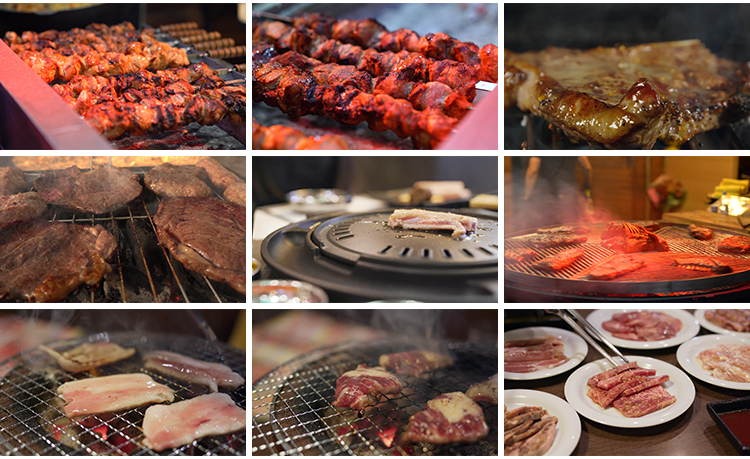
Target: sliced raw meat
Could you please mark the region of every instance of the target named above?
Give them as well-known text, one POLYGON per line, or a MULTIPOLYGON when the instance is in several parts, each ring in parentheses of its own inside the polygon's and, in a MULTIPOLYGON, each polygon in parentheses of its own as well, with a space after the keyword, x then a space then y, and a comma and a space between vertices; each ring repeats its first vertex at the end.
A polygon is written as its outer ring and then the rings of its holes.
POLYGON ((11 223, 0 229, 0 299, 13 298, 37 302, 50 302, 63 300, 82 284, 95 285, 112 269, 107 261, 112 255, 117 246, 114 237, 100 225, 92 226, 32 219, 25 222, 11 223))
POLYGON ((690 234, 693 238, 701 240, 707 240, 711 238, 713 231, 709 228, 704 227, 694 224, 689 224, 689 230, 690 234))
POLYGON ((157 237, 161 245, 167 247, 175 258, 181 262, 187 269, 200 273, 217 282, 225 282, 242 294, 246 294, 246 208, 211 197, 180 197, 163 199, 154 218, 157 230, 157 237))
POLYGON ((128 358, 135 353, 135 348, 123 348, 115 343, 103 342, 98 343, 85 343, 76 347, 61 353, 42 345, 38 346, 44 351, 54 358, 62 368, 69 372, 76 373, 89 370, 128 358))
POLYGON ((732 254, 746 254, 750 253, 750 237, 742 236, 732 236, 722 240, 717 247, 720 252, 732 254))
POLYGON ((622 396, 627 396, 641 391, 654 386, 662 384, 666 382, 670 379, 668 375, 663 375, 657 377, 641 380, 639 384, 634 386, 631 385, 626 389, 622 392, 622 396))
POLYGON ((477 220, 476 218, 445 212, 439 212, 427 211, 419 209, 397 209, 391 215, 388 221, 388 225, 393 228, 400 227, 405 229, 426 230, 452 230, 452 238, 459 238, 469 232, 475 232, 477 227, 477 220))
POLYGON ((739 344, 721 344, 713 348, 702 351, 697 358, 704 370, 710 375, 720 379, 725 380, 745 383, 750 382, 750 346, 739 344))
MULTIPOLYGON (((504 362, 529 361, 544 360, 553 359, 556 355, 555 345, 547 343, 543 344, 521 347, 516 347, 504 348, 504 362)), ((562 353, 562 347, 558 345, 559 353, 562 353)))
POLYGON ((598 382, 597 387, 607 390, 625 381, 637 378, 638 377, 644 377, 653 376, 656 374, 656 370, 650 369, 643 369, 637 368, 620 373, 614 376, 598 382))
POLYGON ((718 309, 713 311, 707 309, 704 314, 706 319, 710 322, 728 330, 743 332, 750 332, 750 309, 718 309))
POLYGON ((404 442, 417 442, 422 441, 437 444, 441 444, 457 442, 472 443, 484 439, 489 432, 489 428, 486 424, 482 408, 473 401, 462 392, 454 392, 441 395, 427 402, 428 409, 417 413, 411 416, 403 437, 404 442))
POLYGON ((587 236, 564 234, 542 234, 524 238, 524 242, 532 246, 537 249, 545 249, 569 245, 579 244, 584 243, 588 240, 587 236))
POLYGON ((646 264, 641 260, 637 259, 634 257, 630 256, 628 257, 614 257, 596 266, 589 271, 585 277, 586 279, 595 280, 610 280, 621 276, 625 274, 642 268, 646 264))
POLYGON ((238 176, 224 167, 219 161, 213 158, 206 158, 197 162, 196 166, 204 169, 207 173, 208 177, 212 184, 220 190, 223 191, 231 185, 238 182, 242 182, 238 176))
POLYGON ((575 226, 559 226, 554 228, 542 229, 538 229, 536 233, 545 234, 586 234, 590 233, 590 229, 585 227, 575 226))
POLYGON ((614 407, 625 416, 631 418, 644 416, 645 415, 667 407, 675 403, 676 397, 670 394, 662 386, 658 385, 637 393, 619 398, 613 402, 614 407))
POLYGON ((731 266, 721 264, 716 260, 709 258, 682 258, 675 261, 670 265, 689 270, 711 272, 719 274, 732 272, 731 266))
POLYGON ((144 356, 145 368, 182 380, 208 386, 212 392, 217 392, 219 386, 234 390, 246 382, 239 374, 234 372, 227 365, 195 359, 177 353, 166 351, 152 351, 144 356))
POLYGON ((548 335, 548 336, 540 338, 536 338, 520 340, 504 341, 504 348, 538 346, 536 345, 550 344, 554 346, 564 346, 564 341, 560 338, 552 335, 548 335))
POLYGON ((506 262, 513 263, 521 263, 531 261, 539 255, 534 250, 525 248, 519 248, 517 249, 509 249, 504 251, 504 258, 506 262))
POLYGON ((587 395, 599 405, 604 408, 608 407, 613 401, 625 391, 633 387, 637 387, 649 379, 645 377, 636 377, 634 378, 620 383, 608 390, 605 390, 598 387, 588 387, 587 395))
POLYGON ((0 196, 0 227, 6 224, 16 221, 23 221, 42 216, 47 208, 46 202, 35 192, 30 192, 4 196, 0 196))
POLYGON ((156 451, 162 451, 169 448, 174 448, 192 443, 196 439, 212 436, 224 435, 241 430, 246 428, 246 411, 236 405, 229 395, 216 393, 197 397, 168 405, 158 405, 149 407, 146 411, 143 420, 143 430, 145 437, 144 445, 156 451))
POLYGON ((335 400, 331 405, 341 408, 350 408, 361 411, 365 406, 376 404, 380 398, 380 394, 397 394, 401 392, 402 383, 396 376, 388 372, 382 367, 372 367, 362 364, 354 370, 345 373, 336 380, 335 400))
POLYGON ((554 368, 563 364, 570 360, 566 357, 563 356, 545 360, 514 362, 504 362, 504 371, 516 373, 527 373, 541 370, 554 368))
POLYGON ((562 364, 569 360, 564 354, 564 342, 558 337, 550 335, 546 337, 523 340, 519 340, 509 341, 504 343, 504 371, 519 373, 526 373, 543 369, 553 368, 562 364))
POLYGON ((627 253, 655 251, 669 251, 669 245, 664 239, 640 226, 626 222, 610 222, 607 229, 601 235, 602 245, 620 252, 627 253))
POLYGON ((564 250, 554 255, 546 257, 534 263, 533 267, 537 269, 548 271, 557 271, 565 268, 569 266, 584 254, 585 250, 581 248, 572 249, 564 250))
POLYGON ((495 375, 482 382, 471 385, 470 388, 466 391, 466 395, 473 400, 479 402, 486 402, 498 405, 498 376, 496 373, 495 375))
POLYGON ((25 173, 20 169, 9 167, 0 167, 0 196, 11 195, 28 191, 28 187, 25 180, 25 173))
POLYGON ((190 165, 178 166, 166 162, 155 167, 144 176, 144 183, 148 189, 159 196, 178 197, 184 196, 201 197, 213 196, 213 193, 205 180, 208 180, 208 175, 204 169, 199 167, 190 165))
POLYGON ((617 338, 641 341, 657 341, 671 338, 677 335, 682 328, 682 321, 667 314, 659 312, 641 311, 627 313, 614 314, 611 320, 602 323, 602 328, 610 332, 617 338))
POLYGON ((142 189, 138 177, 127 169, 99 166, 94 169, 84 173, 76 165, 66 169, 45 173, 34 181, 34 187, 40 195, 48 204, 61 206, 73 210, 96 214, 102 214, 115 211, 140 196, 142 189))
POLYGON ((393 369, 397 374, 404 375, 418 376, 423 373, 432 371, 453 364, 452 359, 448 356, 425 350, 418 350, 384 355, 379 356, 379 365, 386 368, 393 369))
POLYGON ((638 368, 637 362, 629 362, 629 363, 615 367, 611 369, 593 376, 587 381, 588 386, 596 387, 599 381, 605 380, 625 371, 633 369, 638 368))
POLYGON ((66 416, 71 417, 82 416, 124 410, 140 406, 174 400, 174 391, 167 386, 157 383, 148 375, 141 373, 135 373, 82 379, 63 384, 56 390, 66 402, 64 409, 66 416))
POLYGON ((223 194, 224 198, 228 201, 242 206, 246 206, 246 183, 242 182, 237 182, 230 185, 225 189, 223 194))

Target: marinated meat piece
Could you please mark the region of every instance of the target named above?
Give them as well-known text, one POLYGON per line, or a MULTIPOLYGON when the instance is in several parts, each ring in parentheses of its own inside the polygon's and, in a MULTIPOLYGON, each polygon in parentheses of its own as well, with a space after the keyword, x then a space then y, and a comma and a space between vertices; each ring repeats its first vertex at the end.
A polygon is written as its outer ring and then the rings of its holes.
POLYGON ((454 392, 441 395, 427 402, 428 409, 417 413, 411 416, 403 437, 404 442, 414 442, 423 441, 435 444, 442 444, 456 442, 472 443, 484 439, 490 431, 485 421, 482 408, 473 401, 462 392, 454 392))
POLYGON ((584 243, 588 240, 587 236, 567 234, 543 234, 524 238, 524 242, 525 242, 537 249, 545 249, 557 247, 584 243))
POLYGON ((750 309, 718 309, 713 311, 707 309, 704 314, 706 319, 710 322, 728 330, 740 332, 750 332, 750 309))
POLYGON ((504 430, 507 431, 527 422, 541 419, 548 412, 541 407, 531 406, 526 406, 505 412, 504 425, 504 430))
POLYGON ((341 408, 350 408, 361 411, 365 406, 376 404, 379 400, 381 394, 399 394, 402 389, 402 383, 396 376, 388 372, 382 367, 369 367, 365 364, 361 364, 354 370, 345 373, 336 380, 335 400, 331 405, 341 408))
POLYGON ((180 197, 162 199, 154 219, 160 244, 168 248, 174 257, 188 269, 200 273, 217 282, 225 282, 242 294, 246 293, 246 208, 212 197, 180 197))
POLYGON ((220 162, 213 158, 206 158, 197 162, 195 166, 202 168, 206 171, 211 182, 215 187, 222 191, 234 183, 242 182, 238 176, 224 167, 220 162))
POLYGON ((71 373, 76 373, 89 370, 128 358, 135 353, 135 348, 123 348, 115 343, 105 342, 97 343, 85 343, 76 347, 61 353, 40 344, 40 349, 44 351, 54 358, 62 368, 71 373))
POLYGON ((654 251, 670 251, 669 246, 667 242, 659 236, 637 225, 626 222, 610 222, 606 231, 601 234, 602 245, 617 251, 627 253, 654 251))
POLYGON ((592 280, 610 280, 621 276, 625 274, 642 268, 646 264, 641 260, 639 260, 631 256, 625 257, 614 257, 596 266, 590 270, 584 278, 592 280))
POLYGON ((560 226, 555 228, 543 229, 538 229, 536 233, 545 234, 586 234, 590 233, 590 229, 585 227, 575 226, 560 226))
POLYGON ((448 356, 424 350, 412 351, 382 355, 379 358, 379 365, 386 368, 393 369, 398 375, 405 375, 418 376, 423 373, 454 364, 452 359, 448 356))
POLYGON ((685 258, 676 260, 670 265, 685 269, 697 271, 703 271, 712 272, 720 274, 733 272, 731 266, 721 264, 716 260, 709 258, 685 258))
POLYGON ((642 227, 647 230, 653 232, 661 228, 661 226, 660 222, 656 221, 638 221, 633 224, 635 224, 642 227))
POLYGON ((505 107, 517 106, 545 119, 565 132, 571 139, 609 148, 652 148, 658 138, 670 145, 680 145, 697 134, 713 129, 739 118, 746 112, 750 102, 750 68, 743 64, 716 57, 698 39, 673 42, 644 44, 637 46, 581 50, 550 47, 544 50, 518 54, 505 50, 505 107))
POLYGON ((162 451, 169 448, 174 448, 192 443, 196 439, 212 436, 226 435, 246 428, 246 411, 236 405, 229 395, 216 393, 197 397, 168 405, 157 405, 149 407, 144 414, 143 423, 143 430, 145 437, 144 445, 156 451, 162 451))
POLYGON ((703 369, 710 375, 723 380, 739 382, 745 383, 750 382, 750 346, 741 344, 721 344, 713 348, 702 351, 698 356, 697 359, 703 369))
POLYGON ((711 238, 713 231, 709 228, 704 227, 694 224, 690 224, 689 229, 690 235, 694 238, 701 240, 707 240, 711 238))
POLYGON ((21 193, 14 195, 4 196, 0 196, 0 227, 8 223, 16 221, 24 221, 33 218, 40 217, 47 210, 47 203, 35 192, 30 192, 26 193, 21 193))
POLYGON ((617 338, 638 341, 655 341, 667 339, 674 337, 682 328, 682 321, 662 312, 638 311, 636 312, 622 313, 613 315, 612 320, 606 321, 602 324, 602 328, 610 332, 617 338))
POLYGON ((520 248, 516 249, 510 249, 504 251, 504 257, 506 262, 513 263, 521 263, 532 260, 537 257, 538 254, 534 250, 525 248, 520 248))
POLYGON ((475 232, 477 227, 477 220, 476 218, 445 212, 439 212, 427 211, 419 209, 396 209, 389 218, 388 225, 393 228, 402 227, 405 229, 426 230, 452 230, 452 238, 459 238, 463 236, 468 232, 475 232))
POLYGON ((618 398, 613 403, 614 407, 625 416, 631 418, 644 416, 645 415, 667 407, 675 403, 676 397, 670 394, 660 385, 656 385, 640 392, 618 398))
POLYGON ((243 206, 246 206, 246 195, 247 195, 245 182, 237 182, 228 186, 224 191, 223 195, 226 200, 235 204, 243 206))
POLYGON ((626 381, 641 377, 652 376, 656 375, 656 370, 648 369, 643 369, 637 368, 620 373, 612 377, 602 380, 597 383, 596 387, 606 390, 608 390, 616 386, 625 381, 626 381))
POLYGON ((9 167, 0 167, 0 196, 12 195, 18 193, 22 193, 28 191, 28 187, 25 180, 25 173, 20 169, 9 167))
POLYGON ((469 389, 465 392, 467 396, 476 402, 486 402, 498 405, 498 374, 495 375, 482 382, 471 385, 469 389))
POLYGON ((208 362, 192 358, 173 352, 160 350, 150 352, 144 356, 144 367, 181 380, 208 386, 212 392, 217 392, 219 386, 234 390, 246 382, 238 373, 232 371, 228 366, 213 362, 208 362))
POLYGON ((8 224, 0 230, 0 299, 13 298, 36 302, 52 302, 62 300, 82 284, 96 285, 112 269, 107 263, 117 246, 114 237, 100 225, 92 226, 32 219, 27 221, 8 224))
POLYGON ((76 165, 66 169, 45 173, 34 181, 34 187, 42 198, 49 204, 61 206, 73 210, 97 214, 103 214, 114 211, 122 207, 139 196, 142 190, 138 177, 127 169, 99 166, 94 169, 84 173, 76 165))
POLYGON ((203 197, 212 196, 213 193, 205 180, 208 180, 208 175, 204 169, 199 167, 189 165, 181 166, 176 166, 169 163, 164 163, 155 167, 144 176, 144 182, 147 188, 159 196, 178 197, 184 196, 203 197))
POLYGON ((615 367, 611 369, 593 376, 587 381, 587 385, 594 387, 596 387, 600 381, 602 381, 612 377, 620 373, 633 369, 639 368, 636 362, 629 362, 629 363, 615 367))
POLYGON ((66 402, 64 409, 66 417, 75 417, 124 410, 144 405, 174 400, 174 391, 165 385, 156 383, 150 376, 142 373, 135 373, 82 379, 63 384, 56 390, 66 402))
POLYGON ((745 254, 750 253, 750 238, 745 236, 732 236, 722 240, 717 247, 720 252, 732 254, 745 254))
POLYGON ((547 271, 555 271, 563 269, 569 266, 584 254, 586 250, 579 248, 575 249, 570 249, 562 251, 554 255, 543 258, 534 264, 534 268, 547 271))

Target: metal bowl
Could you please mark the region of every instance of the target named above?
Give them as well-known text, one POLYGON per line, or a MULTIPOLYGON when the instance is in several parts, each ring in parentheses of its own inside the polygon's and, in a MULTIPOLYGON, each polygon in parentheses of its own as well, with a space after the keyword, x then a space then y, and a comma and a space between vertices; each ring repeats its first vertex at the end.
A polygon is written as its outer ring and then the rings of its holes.
POLYGON ((302 189, 288 192, 286 196, 287 201, 294 206, 295 210, 306 213, 319 213, 340 211, 345 210, 348 203, 351 202, 351 196, 345 190, 337 189, 302 189))
POLYGON ((328 296, 322 289, 309 283, 291 280, 259 280, 252 283, 252 303, 328 303, 328 296))

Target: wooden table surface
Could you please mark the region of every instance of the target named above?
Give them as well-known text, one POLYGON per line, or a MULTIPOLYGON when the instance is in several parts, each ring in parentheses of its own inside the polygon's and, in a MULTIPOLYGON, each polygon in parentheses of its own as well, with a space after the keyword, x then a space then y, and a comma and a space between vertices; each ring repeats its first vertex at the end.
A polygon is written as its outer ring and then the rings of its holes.
MULTIPOLYGON (((732 445, 710 417, 705 405, 710 402, 727 400, 750 395, 749 391, 732 390, 710 385, 691 376, 685 372, 695 385, 696 393, 694 403, 687 411, 676 418, 662 425, 643 428, 624 428, 605 426, 579 415, 582 428, 580 440, 572 455, 606 456, 629 455, 663 456, 670 455, 686 456, 709 455, 737 455, 738 451, 732 445)), ((504 380, 504 389, 524 389, 537 390, 551 394, 565 400, 564 387, 567 378, 577 369, 586 364, 602 358, 600 354, 589 345, 588 355, 579 366, 560 375, 540 380, 524 381, 504 380)), ((681 369, 676 357, 677 346, 662 350, 644 351, 628 349, 621 349, 622 354, 637 354, 661 360, 681 369)), ((540 323, 539 326, 558 326, 562 328, 565 323, 556 324, 540 323)), ((594 310, 577 310, 585 317, 594 310)), ((713 334, 701 327, 699 335, 713 334)), ((506 324, 505 332, 516 328, 506 324)), ((534 326, 527 323, 523 326, 534 326)), ((694 310, 687 310, 692 314, 694 310)))

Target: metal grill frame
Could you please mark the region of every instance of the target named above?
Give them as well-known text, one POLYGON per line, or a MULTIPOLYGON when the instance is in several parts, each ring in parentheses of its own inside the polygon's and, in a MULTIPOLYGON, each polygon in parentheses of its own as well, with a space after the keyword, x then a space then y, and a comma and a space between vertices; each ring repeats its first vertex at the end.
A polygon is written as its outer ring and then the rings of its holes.
MULTIPOLYGON (((153 298, 153 302, 160 303, 159 297, 153 278, 151 264, 147 259, 136 228, 136 220, 148 220, 148 226, 156 235, 156 229, 153 218, 162 198, 153 193, 156 204, 152 201, 147 203, 143 200, 143 191, 136 199, 122 209, 109 213, 106 217, 62 208, 58 206, 47 206, 54 209, 53 217, 47 221, 75 224, 95 225, 100 224, 116 239, 118 249, 110 263, 114 272, 104 276, 112 275, 115 271, 119 277, 119 283, 122 303, 128 303, 127 296, 125 292, 125 279, 120 257, 121 244, 129 245, 127 240, 123 241, 119 231, 114 230, 117 226, 116 221, 125 221, 130 223, 130 228, 136 239, 138 247, 131 247, 140 254, 153 298), (154 207, 153 216, 148 207, 154 207), (134 209, 138 209, 138 213, 134 214, 134 209), (126 210, 128 215, 123 215, 126 210)), ((186 288, 187 282, 184 277, 190 275, 200 276, 213 295, 210 301, 219 303, 232 302, 244 302, 242 295, 234 291, 229 287, 218 289, 227 292, 220 296, 214 283, 219 284, 203 275, 189 271, 180 264, 166 248, 160 246, 161 251, 180 292, 181 299, 186 303, 191 303, 190 294, 190 289, 186 288), (181 270, 185 274, 177 274, 181 270)), ((146 173, 156 166, 134 166, 122 168, 129 170, 139 177, 141 184, 146 173)), ((33 181, 41 175, 55 170, 41 170, 39 171, 25 171, 27 183, 31 183, 27 191, 33 191, 33 181)), ((95 303, 95 291, 102 288, 103 281, 96 286, 81 285, 78 289, 88 288, 90 292, 91 303, 95 303)), ((93 169, 95 165, 91 156, 89 170, 93 169)), ((214 196, 224 200, 223 196, 214 191, 214 196)), ((82 168, 83 173, 89 171, 82 168)), ((76 292, 71 292, 71 297, 76 292)), ((110 167, 112 167, 110 156, 110 167)))
POLYGON ((457 391, 465 392, 470 386, 495 374, 499 366, 496 348, 481 347, 470 343, 441 342, 438 350, 454 356, 454 365, 430 373, 429 379, 398 375, 405 385, 401 394, 389 394, 376 405, 367 407, 363 417, 357 418, 354 410, 338 410, 332 406, 337 378, 343 373, 354 369, 360 364, 376 365, 380 354, 430 347, 429 343, 420 343, 413 340, 395 339, 387 342, 365 343, 348 343, 318 350, 293 360, 269 373, 254 384, 252 396, 253 410, 253 454, 292 455, 391 455, 483 455, 490 454, 486 447, 494 448, 493 454, 497 455, 498 421, 497 405, 481 404, 490 431, 486 439, 473 445, 456 443, 445 445, 429 445, 433 449, 407 451, 397 442, 386 448, 380 440, 366 435, 382 433, 384 424, 392 423, 397 426, 397 436, 406 426, 410 415, 427 408, 425 403, 443 393, 457 391), (357 427, 354 423, 368 420, 371 426, 357 427), (336 429, 351 429, 340 436, 336 429), (374 420, 379 415, 383 416, 382 421, 374 420))
MULTIPOLYGON (((132 332, 117 332, 93 335, 89 337, 57 342, 47 345, 61 352, 86 342, 112 341, 124 347, 136 347, 137 353, 127 359, 75 375, 59 370, 53 358, 37 348, 23 352, 1 364, 0 369, 9 370, 0 380, 0 454, 17 455, 123 454, 122 449, 127 445, 136 446, 134 454, 160 455, 142 444, 144 436, 140 424, 148 405, 113 413, 90 415, 78 421, 93 421, 94 427, 75 424, 83 430, 72 439, 79 446, 75 450, 54 439, 55 421, 67 419, 61 407, 63 399, 48 386, 91 377, 93 372, 98 376, 136 372, 148 374, 156 382, 170 386, 175 392, 175 402, 210 393, 207 387, 188 383, 144 368, 140 356, 149 351, 159 349, 170 350, 203 360, 223 363, 245 378, 246 372, 246 354, 221 343, 182 335, 148 335, 132 332), (122 435, 126 443, 114 445, 93 431, 101 426, 107 426, 108 437, 114 434, 122 435), (53 416, 53 420, 44 419, 44 415, 53 416)), ((170 455, 246 455, 246 430, 225 437, 207 437, 177 448, 166 450, 170 455)), ((246 385, 228 393, 241 408, 246 409, 246 385)))

